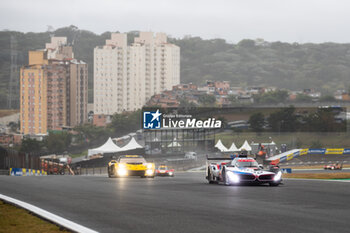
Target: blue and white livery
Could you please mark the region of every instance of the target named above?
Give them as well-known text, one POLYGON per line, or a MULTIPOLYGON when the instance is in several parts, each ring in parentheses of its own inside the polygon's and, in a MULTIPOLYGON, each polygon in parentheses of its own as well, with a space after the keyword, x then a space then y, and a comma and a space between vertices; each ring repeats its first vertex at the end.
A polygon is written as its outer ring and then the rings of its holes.
POLYGON ((271 186, 277 186, 281 183, 282 179, 282 172, 278 171, 274 172, 263 170, 262 166, 259 165, 254 158, 247 157, 246 155, 241 155, 238 157, 233 159, 227 158, 208 158, 207 161, 206 178, 210 184, 217 183, 222 183, 226 185, 232 185, 245 183, 266 184, 268 183, 271 186), (215 161, 217 162, 210 162, 215 161))

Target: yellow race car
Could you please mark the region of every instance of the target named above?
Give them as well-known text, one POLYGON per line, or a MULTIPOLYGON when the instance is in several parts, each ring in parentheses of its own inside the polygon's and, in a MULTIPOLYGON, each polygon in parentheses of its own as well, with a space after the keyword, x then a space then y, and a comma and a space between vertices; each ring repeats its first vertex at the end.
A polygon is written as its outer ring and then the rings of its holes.
POLYGON ((145 158, 139 155, 123 155, 118 158, 118 160, 111 160, 108 164, 108 177, 118 177, 139 176, 143 178, 146 177, 154 178, 155 174, 155 164, 146 162, 145 158))

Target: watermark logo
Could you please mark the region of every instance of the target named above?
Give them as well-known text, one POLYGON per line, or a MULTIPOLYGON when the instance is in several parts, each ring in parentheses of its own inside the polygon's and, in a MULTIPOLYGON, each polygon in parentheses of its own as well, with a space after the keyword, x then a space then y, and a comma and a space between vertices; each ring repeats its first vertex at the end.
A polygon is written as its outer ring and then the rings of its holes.
POLYGON ((162 113, 158 112, 160 111, 158 110, 155 112, 150 112, 152 111, 147 112, 143 112, 143 128, 146 129, 160 129, 161 127, 161 117, 162 113))

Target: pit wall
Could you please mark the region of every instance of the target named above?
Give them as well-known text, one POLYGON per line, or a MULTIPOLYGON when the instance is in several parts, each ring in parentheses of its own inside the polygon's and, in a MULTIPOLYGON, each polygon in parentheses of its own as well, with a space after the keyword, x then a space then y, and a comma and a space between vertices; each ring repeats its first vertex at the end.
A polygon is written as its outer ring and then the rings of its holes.
POLYGON ((39 176, 48 175, 46 174, 48 173, 43 170, 30 169, 22 168, 10 168, 9 173, 10 176, 39 176))

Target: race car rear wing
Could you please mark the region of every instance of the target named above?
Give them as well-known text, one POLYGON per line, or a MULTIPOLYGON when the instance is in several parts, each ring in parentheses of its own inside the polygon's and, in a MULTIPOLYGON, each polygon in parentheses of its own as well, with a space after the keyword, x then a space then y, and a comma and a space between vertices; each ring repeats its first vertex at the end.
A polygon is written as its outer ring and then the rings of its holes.
POLYGON ((231 160, 234 158, 226 158, 228 157, 224 158, 217 158, 219 157, 212 158, 208 158, 207 156, 207 160, 231 160))
POLYGON ((235 156, 233 155, 230 157, 224 157, 226 158, 219 157, 215 157, 209 158, 207 155, 207 160, 232 160, 237 157, 240 158, 246 158, 249 156, 245 155, 239 155, 235 156))

